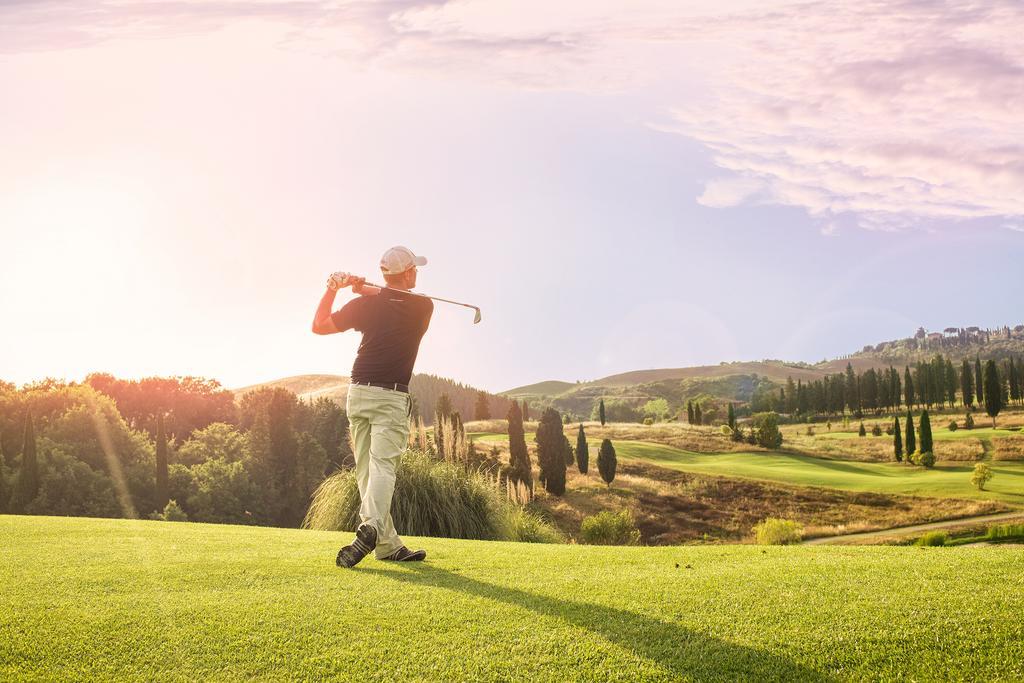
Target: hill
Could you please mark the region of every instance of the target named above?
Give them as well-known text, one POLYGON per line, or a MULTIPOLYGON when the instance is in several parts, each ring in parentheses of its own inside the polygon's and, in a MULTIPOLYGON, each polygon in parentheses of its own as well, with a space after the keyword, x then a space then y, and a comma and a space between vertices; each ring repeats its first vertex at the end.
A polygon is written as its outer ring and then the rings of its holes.
POLYGON ((0 555, 0 581, 6 587, 0 618, 0 679, 142 679, 183 680, 302 679, 607 681, 750 680, 1020 680, 1024 675, 1024 599, 1019 570, 1021 551, 1013 548, 807 547, 709 546, 638 548, 522 544, 431 539, 405 539, 431 553, 427 564, 396 566, 369 559, 352 571, 334 568, 333 556, 346 535, 326 532, 142 521, 0 516, 0 532, 9 551, 0 555))

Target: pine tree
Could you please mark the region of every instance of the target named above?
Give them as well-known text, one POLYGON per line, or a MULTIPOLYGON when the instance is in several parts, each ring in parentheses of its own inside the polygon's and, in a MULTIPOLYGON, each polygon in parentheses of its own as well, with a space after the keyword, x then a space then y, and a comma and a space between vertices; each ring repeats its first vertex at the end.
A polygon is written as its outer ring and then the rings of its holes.
POLYGON ((965 357, 962 362, 960 378, 962 400, 964 407, 969 407, 973 405, 974 399, 974 386, 973 375, 971 365, 965 357))
POLYGON ((24 513, 27 507, 38 495, 40 484, 33 419, 31 413, 27 411, 25 416, 23 444, 20 469, 14 483, 10 504, 11 511, 17 513, 24 513))
POLYGON ((690 425, 694 424, 694 408, 692 400, 688 400, 687 404, 688 422, 690 425))
POLYGON ((565 490, 566 467, 564 451, 565 440, 561 415, 553 408, 546 408, 542 414, 536 431, 537 455, 540 472, 539 479, 549 493, 556 495, 562 495, 565 490))
POLYGON ((849 410, 852 414, 856 414, 860 412, 859 391, 858 382, 851 363, 848 363, 846 370, 846 394, 849 410))
POLYGON ((984 399, 983 377, 982 366, 980 360, 980 356, 976 356, 974 371, 975 371, 975 396, 978 403, 981 403, 984 399))
POLYGON ((599 404, 599 417, 601 425, 604 426, 606 423, 606 416, 605 405, 602 397, 599 404))
POLYGON ((156 484, 155 495, 156 511, 162 512, 169 502, 168 483, 168 448, 164 423, 164 416, 161 411, 157 417, 156 452, 156 484))
POLYGON ((905 452, 908 461, 912 461, 912 457, 916 451, 916 441, 915 430, 911 411, 908 409, 906 424, 906 437, 905 435, 906 448, 905 452))
POLYGON ((491 417, 488 397, 485 391, 480 390, 477 393, 474 409, 474 420, 487 420, 491 417))
POLYGON ((933 452, 933 441, 929 415, 927 410, 923 410, 920 420, 920 450, 921 454, 933 452))
POLYGON ((696 425, 702 425, 703 423, 702 412, 701 407, 698 402, 694 407, 694 420, 696 425))
POLYGON ((515 401, 511 401, 507 416, 510 454, 510 464, 508 474, 509 479, 523 483, 528 487, 532 487, 532 467, 526 443, 520 404, 515 401))
POLYGON ((1003 406, 1002 385, 996 364, 994 360, 988 360, 985 367, 984 388, 984 395, 986 412, 992 419, 994 429, 996 425, 996 418, 1001 411, 1003 406))
POLYGON ((735 430, 736 425, 735 420, 735 416, 734 405, 730 402, 728 406, 727 422, 730 430, 735 430))
POLYGON ((598 467, 601 477, 605 481, 609 488, 615 477, 617 465, 617 460, 616 453, 611 441, 606 438, 602 442, 599 452, 598 459, 598 467))
POLYGON ((450 418, 453 408, 451 400, 447 392, 443 392, 438 399, 435 406, 435 415, 446 418, 450 418))
POLYGON ((896 462, 901 462, 903 458, 903 445, 900 428, 900 421, 898 417, 894 417, 893 429, 894 449, 894 454, 896 462))
POLYGON ((584 475, 588 473, 589 455, 589 449, 583 425, 580 423, 578 431, 576 451, 576 462, 579 472, 584 475))

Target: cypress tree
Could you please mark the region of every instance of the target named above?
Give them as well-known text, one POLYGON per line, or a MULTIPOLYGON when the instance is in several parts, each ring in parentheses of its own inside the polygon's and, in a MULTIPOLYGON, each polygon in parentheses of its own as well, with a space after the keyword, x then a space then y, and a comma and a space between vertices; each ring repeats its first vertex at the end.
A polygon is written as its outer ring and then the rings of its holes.
POLYGON ((1000 412, 1002 407, 1002 386, 996 364, 994 360, 988 360, 985 367, 984 388, 984 395, 986 412, 992 419, 994 429, 996 425, 996 418, 1000 412))
POLYGON ((158 414, 157 423, 156 448, 156 511, 162 512, 169 502, 168 485, 168 450, 164 422, 164 416, 162 412, 158 414))
POLYGON ((921 454, 933 452, 933 442, 929 416, 927 410, 923 410, 920 420, 920 450, 921 454))
POLYGON ((605 405, 602 397, 599 404, 599 417, 601 425, 604 426, 606 423, 606 416, 605 405))
POLYGON ((916 400, 914 384, 909 366, 906 366, 904 376, 904 385, 905 403, 909 411, 916 403, 916 400))
POLYGON ((703 425, 702 418, 702 412, 699 402, 694 407, 694 416, 695 424, 699 425, 703 425))
POLYGON ((688 420, 688 424, 692 425, 694 422, 694 409, 693 405, 692 400, 688 400, 687 405, 688 420))
POLYGON ((564 463, 567 468, 575 463, 575 452, 567 437, 563 434, 563 453, 564 463))
POLYGON ((956 395, 956 391, 958 382, 958 378, 956 370, 951 360, 946 358, 944 371, 945 379, 945 391, 948 404, 950 408, 955 407, 956 395))
POLYGON ((482 390, 478 391, 474 408, 474 420, 485 420, 490 419, 490 408, 487 393, 482 390))
POLYGON ((916 451, 916 441, 915 430, 911 412, 908 409, 906 424, 906 450, 905 450, 908 461, 912 461, 912 457, 916 451))
POLYGON ((24 427, 24 435, 20 469, 14 483, 10 504, 11 511, 17 513, 25 512, 27 506, 37 497, 40 485, 33 418, 30 411, 26 411, 24 427))
POLYGON ((599 452, 598 459, 598 467, 601 477, 605 481, 609 488, 616 475, 617 461, 615 450, 610 440, 606 438, 602 442, 599 452))
POLYGON ((583 425, 580 423, 578 431, 576 451, 576 462, 579 472, 584 475, 588 473, 589 453, 589 449, 583 425))
POLYGON ((1014 402, 1018 402, 1021 397, 1021 390, 1020 379, 1017 366, 1012 357, 1009 360, 1008 372, 1009 376, 1009 397, 1014 402))
POLYGON ((894 454, 896 462, 901 462, 903 458, 903 445, 900 428, 900 422, 898 416, 894 418, 893 428, 894 448, 894 454))
POLYGON ((522 417, 523 421, 529 421, 530 417, 530 409, 527 401, 523 398, 521 407, 522 417))
POLYGON ((861 422, 860 425, 858 434, 862 437, 866 436, 866 430, 865 426, 863 422, 861 422))
POLYGON ((735 416, 734 405, 730 402, 728 406, 728 411, 727 420, 730 430, 735 430, 735 416))
POLYGON ((966 408, 972 406, 974 401, 974 385, 972 369, 969 361, 965 358, 962 362, 960 379, 962 399, 963 404, 966 408))
POLYGON ((983 376, 981 361, 980 363, 980 356, 976 356, 974 371, 975 371, 975 395, 976 399, 980 404, 984 399, 983 376))
POLYGON ((561 416, 558 411, 553 408, 546 408, 542 414, 537 429, 535 440, 537 444, 537 454, 540 471, 539 479, 549 493, 556 495, 562 495, 565 490, 566 467, 564 451, 565 441, 561 416))
POLYGON ((520 404, 515 401, 511 401, 507 416, 510 454, 510 465, 508 475, 509 479, 523 483, 528 487, 532 487, 532 468, 526 443, 520 404))

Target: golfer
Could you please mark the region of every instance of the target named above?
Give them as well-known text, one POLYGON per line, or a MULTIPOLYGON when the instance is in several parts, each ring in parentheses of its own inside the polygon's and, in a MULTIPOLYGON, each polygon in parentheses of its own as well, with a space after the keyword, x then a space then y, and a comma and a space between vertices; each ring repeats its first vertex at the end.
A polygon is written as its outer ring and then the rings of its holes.
POLYGON ((424 550, 411 551, 404 546, 395 529, 390 511, 399 460, 407 445, 411 404, 409 385, 420 342, 428 327, 434 306, 430 299, 404 294, 416 286, 417 268, 426 264, 427 260, 401 245, 385 251, 380 265, 386 284, 385 290, 365 285, 365 278, 336 272, 328 281, 328 288, 318 307, 312 328, 314 333, 324 335, 353 329, 362 332, 362 337, 351 373, 347 410, 353 442, 356 479, 361 501, 359 513, 361 522, 356 531, 354 540, 339 551, 335 564, 341 567, 353 567, 373 550, 377 559, 393 561, 423 561, 427 555, 424 550), (338 289, 348 286, 359 296, 332 313, 332 306, 338 289))

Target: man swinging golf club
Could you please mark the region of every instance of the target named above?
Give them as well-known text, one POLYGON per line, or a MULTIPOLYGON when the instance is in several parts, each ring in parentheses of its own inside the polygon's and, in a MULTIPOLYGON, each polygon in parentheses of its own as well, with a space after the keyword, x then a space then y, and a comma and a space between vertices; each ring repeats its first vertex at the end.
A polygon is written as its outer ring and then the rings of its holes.
POLYGON ((363 334, 352 370, 347 402, 347 410, 354 447, 355 474, 361 501, 359 513, 361 522, 356 531, 354 540, 339 551, 335 564, 341 567, 353 567, 373 550, 377 559, 392 561, 422 561, 427 556, 425 550, 409 551, 396 532, 390 511, 399 460, 407 444, 411 399, 408 387, 421 340, 428 327, 433 310, 431 298, 409 292, 416 285, 417 267, 425 265, 427 260, 401 245, 385 251, 380 266, 387 286, 381 287, 367 284, 364 278, 344 273, 334 273, 328 281, 328 288, 320 302, 312 328, 314 333, 324 335, 355 329, 363 334), (332 313, 332 306, 338 289, 349 286, 360 295, 332 313))

